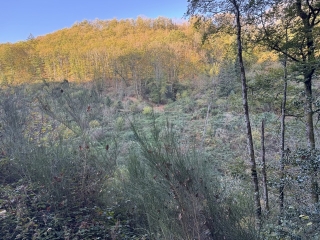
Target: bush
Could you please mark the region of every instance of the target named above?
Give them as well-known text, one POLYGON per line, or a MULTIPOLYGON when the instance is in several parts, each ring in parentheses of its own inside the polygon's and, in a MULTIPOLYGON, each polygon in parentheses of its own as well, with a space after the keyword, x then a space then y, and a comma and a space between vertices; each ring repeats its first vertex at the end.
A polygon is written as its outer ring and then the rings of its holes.
POLYGON ((119 131, 123 130, 123 129, 125 122, 123 118, 123 116, 122 118, 121 116, 117 118, 115 124, 115 129, 119 131))
POLYGON ((0 225, 1 239, 120 239, 132 239, 132 233, 130 228, 126 225, 121 226, 113 208, 102 209, 96 206, 92 207, 85 206, 81 207, 75 206, 61 206, 55 209, 51 208, 50 203, 42 198, 42 194, 46 192, 45 188, 39 184, 34 184, 22 181, 20 181, 0 189, 0 208, 5 208, 9 210, 0 215, 0 225))
POLYGON ((148 106, 146 106, 145 108, 144 106, 142 113, 145 115, 150 115, 154 112, 153 111, 152 107, 148 106))
POLYGON ((206 157, 197 152, 195 148, 187 145, 169 123, 162 132, 154 123, 152 128, 148 130, 150 136, 132 125, 136 140, 131 152, 128 168, 128 177, 124 184, 125 191, 129 193, 128 198, 132 201, 131 210, 135 212, 136 222, 139 222, 141 228, 148 230, 150 237, 160 239, 255 239, 253 210, 251 204, 251 199, 245 194, 240 191, 236 192, 223 187, 216 169, 216 164, 206 157))

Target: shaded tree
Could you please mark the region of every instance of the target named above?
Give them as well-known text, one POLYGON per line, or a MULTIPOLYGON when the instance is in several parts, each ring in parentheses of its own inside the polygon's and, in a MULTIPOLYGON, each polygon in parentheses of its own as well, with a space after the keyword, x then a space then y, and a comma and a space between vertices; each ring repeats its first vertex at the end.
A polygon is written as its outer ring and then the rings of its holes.
MULTIPOLYGON (((282 1, 274 1, 268 12, 263 11, 257 23, 258 28, 257 41, 275 51, 284 55, 293 63, 292 65, 297 73, 297 75, 302 75, 302 80, 304 87, 304 111, 306 131, 307 141, 310 153, 314 152, 316 144, 314 126, 313 116, 315 112, 313 105, 314 95, 313 97, 312 82, 318 65, 318 61, 316 57, 318 52, 317 33, 317 25, 319 24, 320 4, 318 1, 290 1, 284 0, 282 1), (287 24, 283 23, 284 18, 287 24), (283 36, 288 36, 285 40, 283 36)), ((316 180, 317 163, 312 162, 310 172, 311 178, 311 196, 314 203, 319 202, 318 189, 318 184, 316 180)), ((313 161, 313 156, 308 161, 313 161)))
POLYGON ((252 1, 230 0, 226 1, 218 0, 189 0, 187 15, 193 16, 194 15, 201 14, 210 17, 230 16, 230 15, 234 17, 234 26, 236 34, 238 65, 241 80, 242 84, 242 96, 243 108, 246 125, 246 133, 248 145, 248 150, 250 158, 251 170, 251 176, 254 190, 256 213, 257 220, 260 221, 261 215, 261 209, 259 187, 256 164, 252 134, 249 112, 248 100, 247 91, 247 84, 246 73, 244 65, 243 56, 243 47, 242 38, 243 21, 245 16, 252 10, 256 7, 252 1))

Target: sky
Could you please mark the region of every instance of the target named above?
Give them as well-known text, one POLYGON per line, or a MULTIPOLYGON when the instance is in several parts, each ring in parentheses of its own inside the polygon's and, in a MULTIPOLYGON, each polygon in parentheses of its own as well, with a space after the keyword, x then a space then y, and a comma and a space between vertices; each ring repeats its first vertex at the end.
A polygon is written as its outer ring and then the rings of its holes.
POLYGON ((187 9, 187 0, 2 0, 0 6, 1 6, 0 23, 0 43, 15 42, 27 40, 31 33, 35 37, 51 33, 63 28, 71 27, 74 23, 86 20, 93 20, 98 19, 102 20, 113 19, 126 19, 131 18, 135 19, 139 16, 150 18, 155 18, 161 16, 171 18, 178 20, 182 18, 187 9))

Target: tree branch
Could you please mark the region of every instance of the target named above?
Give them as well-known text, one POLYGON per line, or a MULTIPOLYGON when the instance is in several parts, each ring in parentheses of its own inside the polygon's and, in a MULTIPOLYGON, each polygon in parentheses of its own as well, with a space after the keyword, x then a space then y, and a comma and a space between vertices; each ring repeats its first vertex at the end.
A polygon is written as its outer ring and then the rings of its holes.
POLYGON ((291 117, 302 118, 305 116, 303 115, 301 115, 289 114, 284 115, 287 117, 291 117))
MULTIPOLYGON (((298 13, 301 18, 305 20, 306 18, 307 20, 308 16, 302 9, 302 5, 301 0, 296 0, 296 8, 298 13)), ((309 3, 308 5, 310 5, 309 3)))

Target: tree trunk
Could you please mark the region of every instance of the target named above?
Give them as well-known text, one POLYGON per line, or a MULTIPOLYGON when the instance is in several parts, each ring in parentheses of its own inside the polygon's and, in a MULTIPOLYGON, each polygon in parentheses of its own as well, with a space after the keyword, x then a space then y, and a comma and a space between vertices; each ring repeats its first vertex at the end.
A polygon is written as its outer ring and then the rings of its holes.
MULTIPOLYGON (((312 154, 315 149, 315 145, 314 128, 313 119, 312 98, 312 94, 311 75, 308 80, 304 82, 305 88, 305 106, 304 108, 305 112, 306 130, 308 142, 308 147, 312 154)), ((311 198, 313 203, 318 203, 319 201, 318 188, 319 188, 317 180, 317 167, 314 166, 316 164, 312 163, 311 162, 311 166, 313 166, 310 170, 311 182, 311 198)), ((314 159, 311 153, 311 158, 307 160, 311 161, 314 161, 314 159)))
POLYGON ((261 206, 260 201, 259 186, 257 173, 253 141, 250 120, 248 102, 247 91, 247 87, 245 71, 242 54, 241 30, 240 11, 239 7, 235 1, 234 6, 236 11, 236 15, 237 37, 237 49, 241 80, 242 84, 242 97, 244 113, 245 120, 246 126, 246 131, 248 146, 251 168, 251 177, 254 190, 254 198, 256 210, 256 217, 258 221, 258 225, 260 224, 261 216, 261 206))
MULTIPOLYGON (((306 131, 309 150, 313 153, 315 149, 315 141, 314 130, 313 115, 312 100, 313 102, 312 89, 312 78, 314 73, 316 69, 315 52, 313 29, 316 24, 315 20, 319 13, 319 11, 312 11, 311 14, 304 11, 301 0, 296 0, 296 8, 298 16, 300 17, 303 23, 303 31, 305 38, 307 49, 307 53, 303 57, 303 70, 304 76, 305 98, 304 112, 305 110, 306 131)), ((310 170, 311 182, 311 196, 313 204, 319 201, 318 191, 317 174, 317 168, 313 162, 310 164, 313 166, 310 170)), ((310 2, 306 1, 309 8, 313 9, 310 2)), ((308 161, 314 161, 312 156, 308 161)))
MULTIPOLYGON (((285 178, 284 165, 285 153, 286 155, 285 148, 285 117, 286 111, 287 91, 287 55, 284 55, 284 78, 283 97, 281 109, 282 114, 281 115, 281 149, 280 170, 280 177, 279 198, 279 208, 280 212, 279 216, 279 225, 282 224, 282 218, 284 211, 284 184, 285 178)), ((288 150, 286 154, 289 154, 288 150)))
POLYGON ((304 82, 305 90, 305 104, 304 108, 305 112, 306 130, 308 145, 311 150, 315 149, 315 139, 314 134, 313 117, 312 98, 312 94, 311 77, 307 77, 311 79, 309 79, 304 82))
POLYGON ((266 168, 265 157, 265 134, 264 120, 262 120, 261 127, 261 150, 262 168, 262 176, 263 186, 265 205, 265 209, 268 213, 269 211, 269 202, 268 195, 267 178, 266 168))

